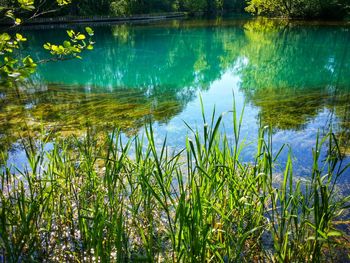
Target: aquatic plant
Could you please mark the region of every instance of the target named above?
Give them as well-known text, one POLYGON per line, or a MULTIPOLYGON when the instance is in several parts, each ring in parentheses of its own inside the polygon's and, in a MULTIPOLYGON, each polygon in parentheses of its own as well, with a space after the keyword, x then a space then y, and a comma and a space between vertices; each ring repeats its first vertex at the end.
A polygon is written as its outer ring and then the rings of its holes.
MULTIPOLYGON (((218 132, 224 115, 217 116, 214 110, 209 120, 202 109, 203 125, 200 130, 188 127, 191 134, 186 141, 186 148, 179 152, 172 153, 165 138, 161 147, 156 144, 152 126, 148 126, 144 135, 135 137, 125 142, 118 129, 102 138, 88 131, 85 137, 73 137, 56 141, 52 150, 44 151, 45 140, 24 142, 29 168, 21 169, 6 165, 2 168, 0 190, 0 242, 2 258, 9 262, 29 261, 110 262, 144 261, 149 262, 256 262, 266 260, 286 262, 317 262, 330 258, 341 262, 344 249, 350 245, 345 236, 336 226, 349 206, 350 197, 337 195, 337 180, 349 167, 344 165, 335 136, 331 131, 322 139, 317 137, 313 152, 314 162, 310 177, 303 180, 296 180, 292 166, 291 150, 286 145, 276 152, 273 148, 271 129, 265 126, 260 130, 254 163, 242 163, 240 156, 246 142, 240 138, 243 112, 239 114, 234 104, 231 113, 233 117, 233 136, 218 132), (286 150, 290 152, 283 174, 275 173, 279 155, 286 150), (327 152, 326 157, 321 155, 326 146, 327 152)), ((6 155, 2 152, 1 159, 6 160, 6 155)))

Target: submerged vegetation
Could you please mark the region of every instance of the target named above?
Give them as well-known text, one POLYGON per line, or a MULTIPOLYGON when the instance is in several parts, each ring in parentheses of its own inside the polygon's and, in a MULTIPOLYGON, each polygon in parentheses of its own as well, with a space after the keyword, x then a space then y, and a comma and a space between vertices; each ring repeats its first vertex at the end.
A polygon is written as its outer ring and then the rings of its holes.
MULTIPOLYGON (((94 130, 110 130, 116 125, 129 135, 136 134, 148 120, 163 125, 186 117, 188 106, 197 102, 197 92, 205 94, 228 74, 236 76, 241 80, 237 89, 247 101, 250 113, 255 109, 259 111, 246 126, 258 125, 256 119, 260 120, 262 124, 272 126, 275 130, 309 132, 310 123, 314 122, 323 110, 329 112, 329 116, 316 128, 327 130, 329 123, 339 124, 334 130, 341 142, 342 151, 349 151, 349 117, 350 56, 348 26, 323 24, 312 26, 304 22, 287 23, 283 21, 267 19, 219 20, 208 21, 196 20, 164 22, 145 26, 118 25, 98 28, 94 37, 96 41, 95 50, 84 54, 83 60, 73 60, 39 66, 29 82, 15 90, 0 86, 0 149, 14 152, 18 147, 17 141, 19 137, 40 130, 41 126, 57 134, 82 134, 81 126, 92 125, 94 130), (327 43, 332 43, 331 49, 327 43)), ((26 33, 32 40, 31 53, 34 61, 48 57, 41 45, 57 37, 65 38, 65 30, 44 31, 36 30, 26 33)), ((232 102, 228 100, 220 110, 225 112, 232 102)), ((223 96, 219 92, 210 96, 216 100, 223 96)), ((227 89, 227 84, 220 84, 222 89, 227 89)), ((179 144, 183 145, 184 139, 178 139, 179 144)), ((226 93, 230 97, 231 85, 226 93)), ((177 136, 171 133, 168 140, 177 136)), ((311 134, 308 145, 312 145, 311 134)))
POLYGON ((224 115, 216 117, 215 111, 208 121, 203 111, 203 126, 199 131, 188 127, 190 132, 185 149, 173 154, 166 141, 158 148, 152 126, 147 127, 144 138, 139 136, 125 142, 118 130, 103 137, 94 135, 90 130, 83 138, 74 137, 56 142, 52 150, 45 151, 45 135, 40 142, 24 141, 29 167, 24 169, 6 165, 6 154, 2 153, 0 225, 0 243, 3 259, 9 262, 27 261, 74 262, 88 261, 111 262, 145 261, 150 262, 247 262, 267 260, 285 262, 318 262, 329 258, 340 262, 345 259, 349 241, 338 228, 349 207, 350 197, 338 196, 337 185, 339 177, 347 171, 335 137, 331 132, 322 139, 317 137, 312 153, 314 161, 309 178, 298 181, 293 173, 291 150, 286 145, 277 151, 273 147, 270 128, 261 128, 257 142, 255 162, 245 163, 241 161, 240 155, 246 144, 240 137, 242 119, 233 106, 233 136, 219 133, 219 129, 224 115), (290 151, 283 173, 276 173, 281 151, 290 151))

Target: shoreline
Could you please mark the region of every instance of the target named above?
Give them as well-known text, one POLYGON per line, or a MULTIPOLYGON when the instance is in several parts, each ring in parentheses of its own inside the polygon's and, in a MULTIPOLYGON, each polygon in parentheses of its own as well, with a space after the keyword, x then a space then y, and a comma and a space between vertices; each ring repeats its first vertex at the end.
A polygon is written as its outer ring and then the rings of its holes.
MULTIPOLYGON (((177 12, 175 13, 167 13, 154 15, 150 14, 139 15, 135 15, 123 17, 105 16, 93 16, 75 17, 69 16, 49 18, 38 18, 25 20, 21 25, 22 26, 49 25, 66 24, 73 24, 96 23, 100 23, 111 22, 115 23, 134 22, 143 22, 163 20, 178 18, 182 18, 187 17, 187 12, 177 12)), ((10 21, 4 21, 0 23, 0 27, 5 26, 12 26, 14 22, 10 21)))

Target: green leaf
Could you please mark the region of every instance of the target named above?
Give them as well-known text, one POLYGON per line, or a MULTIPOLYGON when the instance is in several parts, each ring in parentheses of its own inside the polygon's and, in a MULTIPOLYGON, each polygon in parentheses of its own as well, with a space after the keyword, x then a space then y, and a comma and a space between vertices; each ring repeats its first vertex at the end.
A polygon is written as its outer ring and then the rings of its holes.
POLYGON ((329 232, 328 231, 327 236, 342 236, 342 233, 339 231, 334 230, 329 232))
POLYGON ((49 43, 47 43, 43 45, 44 49, 49 50, 51 49, 51 44, 49 43))
POLYGON ((17 25, 21 24, 22 20, 19 18, 15 18, 15 24, 17 25))
POLYGON ((94 35, 94 31, 89 27, 86 27, 85 29, 87 33, 89 36, 93 36, 94 35))
POLYGON ((70 38, 73 38, 74 34, 75 34, 73 30, 67 30, 67 33, 70 38))
POLYGON ((82 40, 86 39, 85 35, 84 34, 80 34, 76 36, 77 41, 78 40, 82 40))
POLYGON ((68 41, 64 41, 63 44, 64 47, 67 48, 71 46, 71 43, 68 41))
POLYGON ((6 12, 5 15, 5 16, 10 18, 14 20, 16 19, 14 15, 12 10, 10 10, 6 12))
POLYGON ((72 2, 70 1, 72 0, 56 0, 57 4, 60 6, 66 5, 72 2))
POLYGON ((24 38, 21 34, 16 33, 16 37, 17 41, 22 41, 23 42, 27 40, 28 39, 24 38))
POLYGON ((56 45, 52 45, 51 47, 51 51, 52 50, 56 52, 60 51, 59 50, 59 47, 56 45))
POLYGON ((0 35, 0 42, 5 41, 3 42, 10 40, 11 38, 9 34, 5 33, 1 34, 0 35))

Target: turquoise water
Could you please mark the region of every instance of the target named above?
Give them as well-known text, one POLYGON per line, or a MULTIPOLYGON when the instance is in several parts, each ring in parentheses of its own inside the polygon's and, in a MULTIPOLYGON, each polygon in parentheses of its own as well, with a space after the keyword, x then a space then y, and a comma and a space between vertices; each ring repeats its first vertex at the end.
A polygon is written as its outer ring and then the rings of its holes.
MULTIPOLYGON (((276 149, 286 143, 292 145, 295 169, 302 176, 307 174, 311 164, 311 150, 315 143, 317 133, 325 134, 331 126, 341 143, 344 155, 350 154, 350 25, 345 23, 290 22, 277 20, 236 18, 232 19, 166 21, 155 24, 94 26, 96 43, 93 51, 83 54, 83 60, 66 61, 41 65, 29 82, 14 92, 0 88, 0 148, 10 152, 9 163, 25 163, 24 154, 18 139, 41 129, 52 132, 52 136, 82 135, 88 125, 95 131, 109 131, 115 126, 122 129, 126 137, 142 133, 144 124, 151 121, 154 125, 157 139, 160 145, 166 134, 170 146, 181 150, 188 132, 184 121, 193 127, 201 127, 200 95, 204 102, 207 116, 215 105, 217 114, 232 110, 233 94, 239 111, 245 106, 242 130, 247 146, 241 157, 248 161, 253 159, 255 150, 254 142, 257 137, 259 127, 269 125, 273 127, 273 137, 276 149)), ((41 46, 46 42, 57 43, 65 38, 65 29, 33 29, 24 31, 30 45, 24 53, 30 52, 37 61, 48 56, 41 46)), ((231 116, 228 112, 224 118, 226 132, 231 136, 231 116)), ((285 153, 281 158, 282 164, 285 153)))

